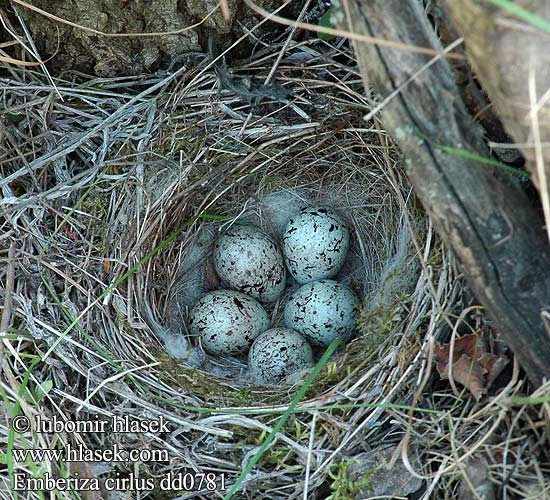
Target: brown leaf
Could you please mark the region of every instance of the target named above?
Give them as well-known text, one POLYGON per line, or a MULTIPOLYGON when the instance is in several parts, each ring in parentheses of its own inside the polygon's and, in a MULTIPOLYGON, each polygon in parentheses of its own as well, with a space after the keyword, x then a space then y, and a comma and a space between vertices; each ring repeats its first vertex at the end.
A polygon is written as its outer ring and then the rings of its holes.
POLYGON ((464 355, 455 363, 453 363, 453 376, 456 381, 465 387, 469 389, 477 402, 486 394, 485 377, 485 371, 481 365, 468 356, 464 355))
POLYGON ((502 356, 498 356, 491 353, 485 353, 479 360, 479 362, 487 372, 486 379, 486 387, 490 387, 494 381, 503 370, 509 362, 508 358, 502 356))
MULTIPOLYGON (((457 360, 464 354, 472 358, 480 356, 487 352, 485 344, 477 334, 472 334, 455 338, 453 350, 453 361, 457 360)), ((437 359, 446 359, 448 361, 450 355, 451 343, 443 345, 437 342, 434 350, 437 359)))
MULTIPOLYGON (((476 334, 471 334, 455 339, 453 348, 452 375, 454 380, 470 390, 478 402, 486 393, 488 388, 502 371, 509 361, 506 357, 488 352, 488 341, 476 334)), ((441 345, 438 341, 434 349, 436 368, 442 379, 448 379, 451 350, 451 343, 441 345)))

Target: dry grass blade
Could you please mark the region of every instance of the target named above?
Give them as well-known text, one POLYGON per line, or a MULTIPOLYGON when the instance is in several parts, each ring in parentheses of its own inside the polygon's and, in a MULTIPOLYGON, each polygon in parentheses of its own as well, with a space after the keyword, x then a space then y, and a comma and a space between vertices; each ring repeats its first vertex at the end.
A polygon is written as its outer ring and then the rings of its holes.
POLYGON ((285 18, 269 12, 257 5, 251 0, 245 0, 247 5, 253 10, 257 12, 263 16, 281 24, 322 33, 329 35, 345 37, 351 40, 355 40, 385 46, 391 47, 402 50, 407 50, 424 54, 449 58, 452 59, 462 60, 463 56, 456 54, 451 54, 441 53, 425 47, 420 47, 402 43, 397 41, 372 37, 368 35, 346 31, 339 29, 305 23, 285 18))

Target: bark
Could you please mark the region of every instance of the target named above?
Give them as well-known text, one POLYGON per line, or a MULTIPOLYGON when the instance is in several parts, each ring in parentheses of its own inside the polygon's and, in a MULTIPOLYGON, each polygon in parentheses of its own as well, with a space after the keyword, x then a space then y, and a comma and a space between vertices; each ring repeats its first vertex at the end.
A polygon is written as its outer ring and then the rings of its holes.
MULTIPOLYGON (((495 175, 480 162, 444 152, 436 144, 450 146, 488 157, 489 153, 483 139, 483 132, 466 111, 447 60, 440 60, 419 75, 383 108, 382 122, 397 142, 405 157, 405 168, 416 193, 434 222, 440 234, 456 255, 472 289, 494 320, 497 327, 531 380, 537 385, 550 376, 550 340, 541 318, 541 312, 550 309, 550 256, 540 218, 521 189, 510 179, 495 175)), ((348 30, 442 51, 441 45, 418 0, 349 0, 344 4, 348 30)), ((354 42, 357 57, 363 74, 383 98, 400 86, 415 72, 428 62, 430 57, 413 52, 354 42)))
MULTIPOLYGON (((548 190, 547 184, 542 187, 536 167, 532 114, 528 113, 534 105, 540 101, 541 107, 535 115, 538 122, 541 143, 548 143, 550 139, 550 101, 542 96, 550 87, 550 35, 515 17, 490 2, 481 2, 474 0, 453 1, 446 0, 447 7, 456 25, 464 38, 468 58, 506 128, 519 146, 527 160, 527 167, 532 174, 534 182, 538 189, 548 190), (530 95, 529 79, 533 80, 536 95, 530 95)), ((550 19, 550 3, 532 0, 521 3, 522 7, 544 19, 550 19)), ((545 163, 546 178, 550 179, 550 148, 540 149, 545 163)))
MULTIPOLYGON (((23 33, 15 12, 19 14, 25 23, 42 60, 47 60, 49 68, 55 75, 60 71, 74 70, 103 77, 124 76, 154 71, 181 62, 181 56, 190 57, 190 53, 203 50, 209 33, 216 32, 223 38, 227 45, 245 32, 243 26, 251 27, 257 24, 259 17, 246 8, 242 0, 227 0, 231 17, 225 20, 219 8, 208 18, 209 13, 218 3, 196 0, 25 0, 28 4, 44 12, 39 12, 14 0, 0 0, 0 15, 11 23, 16 32, 23 33), (160 33, 154 36, 115 36, 123 34, 140 34, 144 33, 160 33), (75 27, 59 19, 81 26, 75 27), (203 23, 193 26, 204 19, 203 23)), ((273 0, 259 0, 258 4, 270 10, 275 9, 273 0)), ((265 23, 259 31, 274 30, 273 23, 265 23)), ((0 40, 11 41, 11 37, 0 34, 0 40)))
MULTIPOLYGON (((462 60, 453 59, 449 61, 453 70, 455 79, 463 101, 470 115, 483 126, 488 141, 504 144, 504 147, 492 146, 491 151, 500 160, 516 167, 525 167, 525 159, 520 150, 511 146, 513 140, 504 127, 500 118, 486 93, 480 85, 479 81, 467 59, 464 44, 461 44, 453 50, 453 53, 463 56, 462 60)), ((443 45, 447 46, 462 36, 443 0, 437 0, 436 8, 434 8, 439 37, 443 45)))

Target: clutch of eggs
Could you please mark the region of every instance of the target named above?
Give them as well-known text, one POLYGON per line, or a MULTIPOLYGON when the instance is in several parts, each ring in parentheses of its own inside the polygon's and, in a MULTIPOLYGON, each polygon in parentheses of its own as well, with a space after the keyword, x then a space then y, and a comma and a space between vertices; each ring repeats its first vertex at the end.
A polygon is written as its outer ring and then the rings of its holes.
POLYGON ((282 239, 282 253, 271 236, 256 227, 235 225, 226 231, 215 241, 213 259, 215 269, 223 285, 232 290, 219 290, 208 293, 198 300, 190 312, 188 325, 191 334, 199 336, 205 349, 212 354, 248 354, 249 371, 255 380, 262 383, 277 383, 292 373, 302 370, 313 363, 313 354, 310 344, 327 347, 335 337, 346 341, 353 335, 358 299, 347 286, 326 278, 334 277, 343 266, 349 247, 349 230, 339 216, 329 208, 317 206, 303 209, 289 220, 282 239), (259 302, 268 303, 279 299, 286 288, 286 267, 301 286, 287 301, 283 312, 285 328, 272 328, 266 311, 259 302))
POLYGON ((278 299, 284 291, 286 284, 286 272, 282 254, 278 247, 271 237, 256 227, 234 225, 220 236, 215 243, 213 260, 216 272, 223 283, 229 288, 245 293, 262 302, 272 302, 278 299))
POLYGON ((335 276, 342 267, 345 261, 349 247, 349 230, 338 215, 330 209, 325 207, 311 207, 303 209, 289 220, 282 239, 283 252, 288 270, 299 285, 335 276))

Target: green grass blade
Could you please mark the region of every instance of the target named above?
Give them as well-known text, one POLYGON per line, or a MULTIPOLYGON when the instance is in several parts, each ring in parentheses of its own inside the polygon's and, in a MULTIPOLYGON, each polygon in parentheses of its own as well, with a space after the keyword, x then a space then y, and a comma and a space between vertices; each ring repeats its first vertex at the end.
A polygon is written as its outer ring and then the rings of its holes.
MULTIPOLYGON (((78 330, 93 347, 100 356, 112 366, 116 368, 119 372, 124 369, 122 365, 117 365, 114 361, 104 349, 102 349, 100 345, 77 323, 76 325, 78 330)), ((43 284, 56 304, 61 310, 67 320, 72 323, 74 319, 66 307, 62 304, 53 287, 42 273, 40 273, 43 284)))
POLYGON ((422 139, 424 140, 434 147, 440 150, 453 155, 462 157, 499 168, 521 176, 526 178, 530 178, 530 174, 526 171, 509 165, 505 163, 462 149, 436 143, 429 138, 418 129, 415 129, 416 134, 422 139))
POLYGON ((465 150, 442 145, 438 144, 432 144, 437 148, 443 151, 453 155, 463 157, 472 160, 478 161, 485 164, 494 166, 522 176, 523 177, 529 178, 530 174, 526 171, 523 170, 484 156, 479 155, 465 150))
MULTIPOLYGON (((8 440, 6 448, 6 456, 8 471, 8 475, 10 480, 14 481, 15 464, 12 451, 15 443, 15 430, 10 425, 8 433, 8 440)), ((17 395, 19 395, 21 399, 27 389, 31 373, 41 360, 40 356, 37 356, 25 373, 17 395)), ((14 404, 11 414, 12 419, 19 415, 20 409, 20 401, 17 399, 14 404)), ((15 497, 17 500, 17 492, 15 497)))
MULTIPOLYGON (((231 220, 231 218, 207 214, 194 216, 168 235, 169 236, 148 253, 104 291, 91 303, 89 307, 93 306, 99 302, 124 282, 159 252, 170 244, 177 238, 179 234, 196 221, 201 219, 212 220, 231 220)), ((45 353, 42 359, 46 359, 55 349, 70 331, 75 327, 82 316, 81 314, 73 320, 60 336, 45 353)))
POLYGON ((510 0, 491 0, 492 3, 504 9, 523 20, 532 25, 546 32, 550 32, 550 22, 533 13, 528 10, 521 7, 510 0))
MULTIPOLYGON (((176 409, 196 413, 203 413, 211 415, 273 415, 287 412, 288 408, 235 407, 212 407, 190 406, 184 405, 168 398, 161 396, 144 387, 142 387, 151 397, 157 401, 168 405, 176 409)), ((388 403, 336 403, 324 405, 293 408, 291 413, 294 414, 306 413, 316 411, 342 410, 363 408, 375 409, 379 408, 399 410, 407 412, 412 410, 418 413, 437 414, 442 415, 444 411, 437 410, 426 408, 412 407, 408 405, 404 405, 388 403)))
POLYGON ((234 495, 246 477, 252 470, 264 454, 275 437, 284 425, 296 406, 304 396, 316 377, 329 360, 332 355, 341 343, 340 339, 335 339, 328 347, 300 389, 293 398, 287 409, 278 421, 257 452, 248 463, 241 473, 239 477, 224 498, 224 500, 230 500, 234 495))
MULTIPOLYGON (((231 218, 220 216, 207 214, 203 214, 191 218, 174 231, 156 247, 149 252, 137 263, 133 266, 95 299, 90 307, 102 300, 108 294, 115 289, 133 274, 159 252, 176 239, 179 234, 196 221, 201 219, 210 220, 231 220, 231 218)), ((56 348, 63 340, 66 336, 78 323, 82 315, 74 319, 50 347, 43 356, 37 356, 33 361, 25 372, 18 393, 21 398, 27 389, 31 374, 37 365, 45 360, 56 348)), ((13 456, 12 452, 15 439, 15 430, 10 427, 8 434, 8 440, 6 450, 6 458, 9 477, 13 478, 14 467, 13 456)), ((12 418, 18 416, 20 411, 20 404, 17 399, 10 414, 12 418)), ((53 290, 45 280, 45 285, 51 293, 53 290)))
POLYGON ((544 395, 539 396, 525 396, 527 397, 518 396, 510 398, 509 400, 512 405, 538 405, 550 403, 550 396, 544 395))

